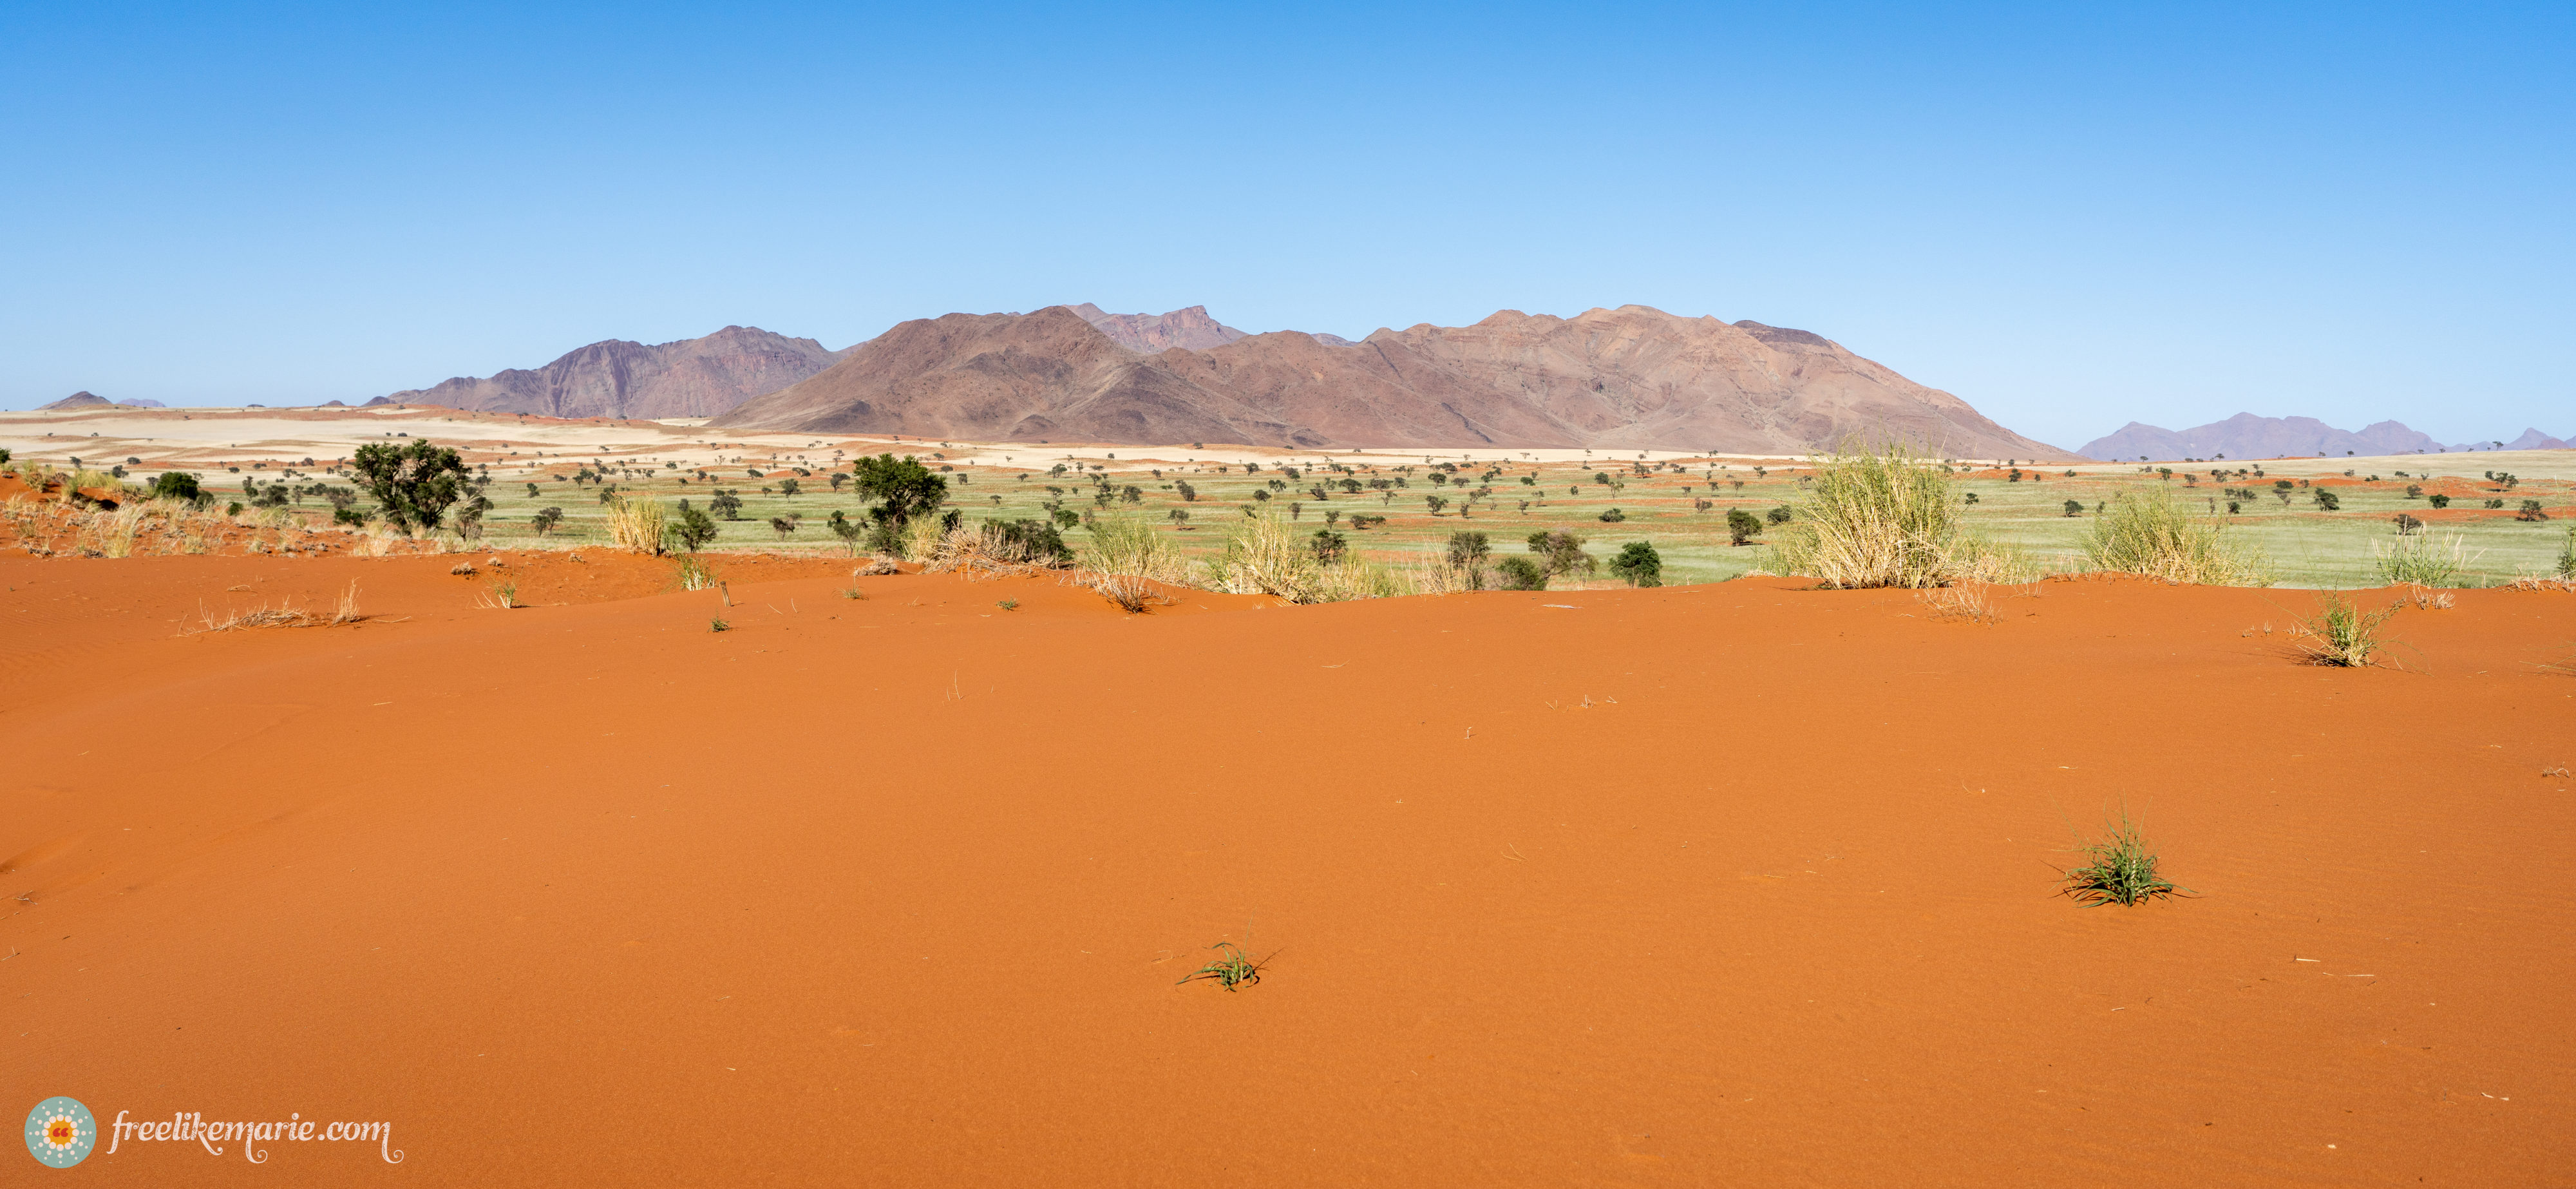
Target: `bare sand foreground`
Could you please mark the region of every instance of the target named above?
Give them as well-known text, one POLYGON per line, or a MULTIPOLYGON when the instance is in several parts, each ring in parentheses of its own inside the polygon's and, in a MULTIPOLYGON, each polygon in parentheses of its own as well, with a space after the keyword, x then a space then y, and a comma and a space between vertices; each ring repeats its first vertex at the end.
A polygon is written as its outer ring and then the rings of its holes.
POLYGON ((2493 590, 2394 621, 2414 672, 2299 665, 2277 633, 2312 595, 2096 581, 2043 582, 1989 627, 1931 620, 1903 593, 1810 591, 1768 578, 1697 587, 1391 599, 1298 609, 1209 593, 1137 618, 1049 580, 874 577, 732 560, 731 592, 668 592, 661 562, 523 557, 522 611, 479 610, 452 557, 0 559, 0 742, 9 758, 0 934, 11 1102, 70 1094, 107 1118, 390 1120, 400 1165, 364 1144, 268 1143, 265 1162, 132 1138, 60 1176, 103 1185, 2060 1185, 2546 1185, 2576 1182, 2576 895, 2562 875, 2576 832, 2576 674, 2576 596, 2493 590), (2050 894, 2071 835, 2125 800, 2196 898, 2134 909, 2084 908, 2050 894), (353 626, 183 634, 208 609, 329 601, 354 579, 368 620, 353 626), (1256 988, 1174 985, 1222 938, 1274 957, 1256 988))

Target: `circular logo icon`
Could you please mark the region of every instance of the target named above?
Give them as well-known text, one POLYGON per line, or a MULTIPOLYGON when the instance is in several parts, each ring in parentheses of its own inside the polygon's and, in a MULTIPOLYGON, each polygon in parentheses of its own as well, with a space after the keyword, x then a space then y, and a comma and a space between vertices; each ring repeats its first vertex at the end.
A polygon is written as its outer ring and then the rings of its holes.
POLYGON ((26 1140, 30 1152, 40 1162, 53 1168, 68 1168, 81 1162, 91 1153, 98 1135, 94 1116, 83 1104, 71 1098, 58 1096, 44 1100, 31 1111, 27 1119, 26 1140))

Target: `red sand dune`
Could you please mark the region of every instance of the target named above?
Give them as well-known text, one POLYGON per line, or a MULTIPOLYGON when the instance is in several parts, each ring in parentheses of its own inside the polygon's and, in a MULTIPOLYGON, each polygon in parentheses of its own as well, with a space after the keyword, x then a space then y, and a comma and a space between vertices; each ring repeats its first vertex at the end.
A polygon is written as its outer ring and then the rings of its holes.
POLYGON ((13 810, 0 825, 9 1083, 23 1102, 66 1093, 107 1115, 390 1120, 405 1162, 389 1171, 373 1146, 270 1143, 267 1163, 130 1138, 79 1170, 92 1184, 1489 1185, 2547 1185, 2572 1181, 2571 781, 2541 774, 2576 761, 2576 677, 2540 669, 2576 642, 2576 597, 2482 590, 2393 621, 2413 672, 2302 666, 2279 633, 2311 595, 2074 581, 1996 599, 1997 626, 1933 621, 1904 593, 1799 591, 1791 581, 1280 607, 1209 594, 1140 618, 1050 581, 896 577, 777 577, 730 559, 732 608, 631 557, 518 564, 531 610, 475 611, 451 558, 0 560, 0 714, 13 810), (2197 899, 2091 909, 2050 895, 2069 835, 2125 800, 2197 899), (328 603, 353 578, 371 619, 356 626, 180 635, 203 607, 328 603), (1274 956, 1259 987, 1174 986, 1223 937, 1274 956))

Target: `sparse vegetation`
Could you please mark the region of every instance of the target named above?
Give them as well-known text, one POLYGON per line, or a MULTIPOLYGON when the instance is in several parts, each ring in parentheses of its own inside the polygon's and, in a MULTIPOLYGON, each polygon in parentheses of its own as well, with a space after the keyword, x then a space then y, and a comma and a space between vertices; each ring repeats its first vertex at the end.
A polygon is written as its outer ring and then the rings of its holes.
POLYGON ((2156 898, 2189 894, 2189 889, 2177 887, 2158 873, 2158 858, 2150 848, 2139 825, 2123 811, 2109 821, 2105 837, 2097 841, 2080 840, 2074 850, 2086 860, 2082 865, 2065 870, 2059 892, 2089 906, 2133 906, 2156 898))
POLYGON ((446 509, 463 497, 467 483, 465 469, 456 450, 434 446, 428 439, 414 439, 406 445, 373 443, 357 447, 352 462, 359 484, 378 505, 385 521, 408 535, 438 529, 446 509))
POLYGON ((1943 469, 1895 442, 1872 449, 1856 448, 1834 452, 1817 463, 1814 484, 1794 521, 1777 534, 1772 547, 1780 569, 1814 577, 1826 586, 1841 588, 1892 587, 1927 588, 1951 581, 1962 534, 1961 503, 1954 499, 1943 469))
POLYGON ((2379 637, 2384 623, 2395 614, 2399 603, 2374 611, 2362 611, 2352 600, 2337 594, 2320 594, 2317 613, 2296 623, 2292 631, 2302 650, 2318 664, 2355 668, 2376 664, 2386 648, 2379 637))
POLYGON ((2129 492, 2112 501, 2107 512, 2095 520, 2083 547, 2088 564, 2105 571, 2143 575, 2177 583, 2204 585, 2268 585, 2270 580, 2261 558, 2228 537, 2226 520, 2194 514, 2169 490, 2129 492))
POLYGON ((1263 967, 1268 960, 1255 961, 1244 950, 1232 943, 1220 943, 1209 947, 1220 955, 1175 984, 1182 985, 1195 981, 1215 982, 1229 991, 1257 984, 1261 981, 1263 967))

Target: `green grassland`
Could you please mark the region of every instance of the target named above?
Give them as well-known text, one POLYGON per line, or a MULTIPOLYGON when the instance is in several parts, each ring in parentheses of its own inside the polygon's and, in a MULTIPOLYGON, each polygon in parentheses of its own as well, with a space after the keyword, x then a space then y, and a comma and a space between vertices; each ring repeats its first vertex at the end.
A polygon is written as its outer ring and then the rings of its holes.
MULTIPOLYGON (((1768 567, 1769 548, 1730 544, 1726 512, 1796 509, 1806 481, 1794 460, 1757 464, 1738 459, 1564 463, 1484 460, 1454 463, 1458 470, 1380 454, 1316 465, 1198 461, 1057 460, 1042 468, 964 466, 924 453, 950 483, 950 505, 972 519, 1047 519, 1059 508, 1083 517, 1126 516, 1147 519, 1196 556, 1215 554, 1229 525, 1252 511, 1272 512, 1307 530, 1333 528, 1369 558, 1401 567, 1433 558, 1456 531, 1485 532, 1497 554, 1520 552, 1528 535, 1553 529, 1575 533, 1604 559, 1629 541, 1649 541, 1662 554, 1666 582, 1714 582, 1768 567), (1350 529, 1353 514, 1386 519, 1363 530, 1350 529)), ((2432 482, 2395 473, 2407 460, 2360 460, 2348 479, 2336 460, 2171 464, 2173 472, 2103 464, 2021 471, 1957 468, 1953 476, 1973 532, 2024 551, 2045 570, 2082 569, 2082 541, 2099 509, 2125 492, 2160 489, 2228 521, 2230 532, 2268 557, 2278 585, 2345 589, 2377 585, 2373 550, 2396 540, 2392 520, 2402 512, 2428 520, 2435 531, 2458 531, 2475 559, 2464 585, 2486 585, 2553 568, 2576 512, 2568 478, 2525 478, 2512 486, 2474 476, 2432 482), (2445 513, 2406 493, 2410 481, 2452 498, 2445 513), (2514 519, 2523 499, 2541 499, 2551 519, 2537 523, 2514 519), (2337 493, 2339 510, 2320 509, 2311 481, 2337 493)), ((613 491, 704 507, 721 490, 742 502, 708 550, 851 551, 826 525, 832 511, 860 519, 867 504, 831 480, 848 462, 813 449, 732 455, 720 465, 672 467, 643 458, 564 459, 542 467, 517 458, 470 459, 487 478, 482 549, 604 546, 602 493, 613 491), (541 536, 531 519, 547 506, 562 509, 561 521, 541 536)), ((208 475, 213 491, 232 475, 208 475)))

